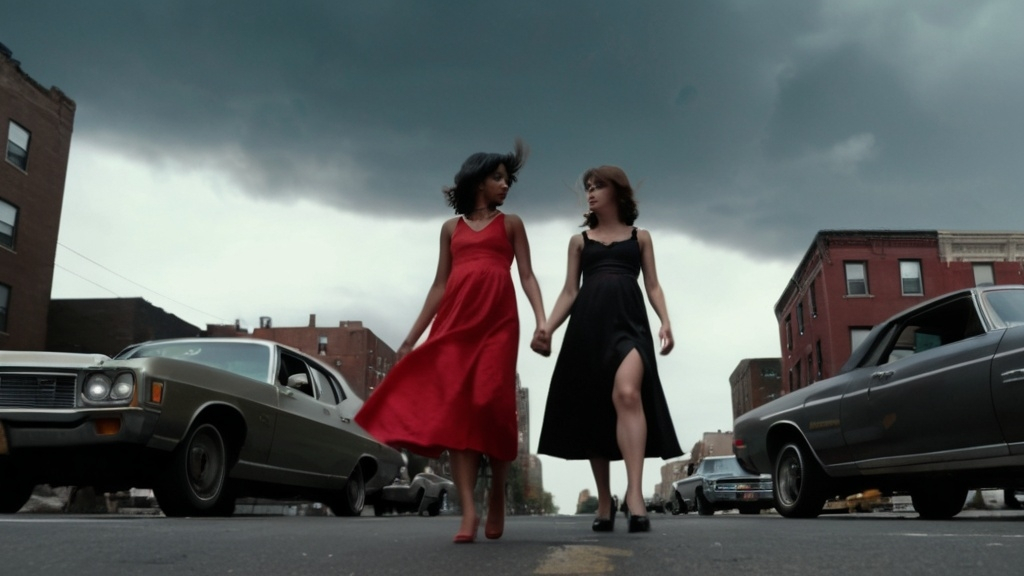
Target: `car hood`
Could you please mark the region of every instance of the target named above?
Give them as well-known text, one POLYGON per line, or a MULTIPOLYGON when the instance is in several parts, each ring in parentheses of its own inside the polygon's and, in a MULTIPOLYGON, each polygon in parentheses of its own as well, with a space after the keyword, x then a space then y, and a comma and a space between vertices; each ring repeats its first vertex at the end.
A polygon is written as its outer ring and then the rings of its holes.
POLYGON ((70 368, 84 368, 98 366, 110 360, 108 356, 101 354, 92 354, 57 352, 27 351, 0 351, 0 367, 11 366, 70 368))

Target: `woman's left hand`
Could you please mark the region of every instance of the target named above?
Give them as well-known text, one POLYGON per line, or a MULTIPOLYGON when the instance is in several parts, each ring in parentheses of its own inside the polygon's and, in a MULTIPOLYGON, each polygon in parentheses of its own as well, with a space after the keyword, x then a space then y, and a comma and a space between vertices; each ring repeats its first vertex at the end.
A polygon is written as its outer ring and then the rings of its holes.
POLYGON ((664 326, 662 326, 659 332, 659 336, 661 345, 661 355, 667 355, 673 349, 674 345, 671 328, 664 326))

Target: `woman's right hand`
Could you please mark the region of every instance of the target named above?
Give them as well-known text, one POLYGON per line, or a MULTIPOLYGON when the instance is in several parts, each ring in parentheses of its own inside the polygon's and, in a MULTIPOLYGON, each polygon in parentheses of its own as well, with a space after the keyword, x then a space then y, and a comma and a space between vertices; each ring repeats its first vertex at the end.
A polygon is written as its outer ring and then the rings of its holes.
POLYGON ((413 349, 413 345, 405 344, 403 343, 396 352, 395 359, 395 364, 400 360, 413 349))
POLYGON ((535 332, 530 346, 533 351, 545 357, 551 356, 551 339, 549 334, 542 328, 538 328, 535 332))

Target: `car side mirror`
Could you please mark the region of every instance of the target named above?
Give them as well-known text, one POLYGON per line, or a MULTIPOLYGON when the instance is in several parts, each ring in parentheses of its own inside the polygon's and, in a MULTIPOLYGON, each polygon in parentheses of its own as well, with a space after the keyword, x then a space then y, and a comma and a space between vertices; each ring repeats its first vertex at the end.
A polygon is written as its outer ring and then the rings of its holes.
POLYGON ((289 388, 300 389, 308 386, 309 384, 308 376, 304 373, 297 373, 289 376, 286 384, 289 388))

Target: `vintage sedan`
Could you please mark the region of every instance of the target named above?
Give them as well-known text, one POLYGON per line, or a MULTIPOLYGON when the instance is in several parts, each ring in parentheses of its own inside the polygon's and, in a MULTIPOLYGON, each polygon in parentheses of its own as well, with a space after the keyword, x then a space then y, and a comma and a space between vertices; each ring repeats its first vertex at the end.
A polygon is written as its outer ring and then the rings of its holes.
POLYGON ((773 508, 773 497, 771 477, 767 474, 751 474, 741 467, 735 456, 705 457, 690 476, 673 482, 673 500, 671 509, 673 513, 685 513, 695 509, 702 516, 713 515, 715 511, 736 509, 743 514, 757 514, 763 509, 773 508))
POLYGON ((915 510, 923 518, 949 518, 962 511, 969 489, 1024 487, 1024 286, 991 286, 953 292, 913 307, 874 327, 837 375, 781 397, 739 417, 734 424, 734 451, 746 469, 773 475, 775 508, 786 517, 817 517, 826 499, 871 489, 909 493, 915 510))
POLYGON ((380 516, 389 512, 402 513, 413 513, 420 515, 438 516, 448 506, 449 498, 457 496, 455 486, 451 480, 429 472, 422 472, 415 475, 411 481, 399 480, 383 489, 372 501, 375 515, 380 516))
POLYGON ((303 498, 326 503, 336 515, 360 515, 366 499, 393 482, 403 464, 402 454, 374 440, 352 420, 362 403, 337 372, 311 357, 277 343, 249 338, 209 339, 196 338, 158 341, 131 346, 112 359, 107 356, 34 352, 0 352, 0 513, 19 511, 37 484, 91 486, 104 492, 152 487, 163 512, 169 516, 231 515, 236 497, 303 498))

